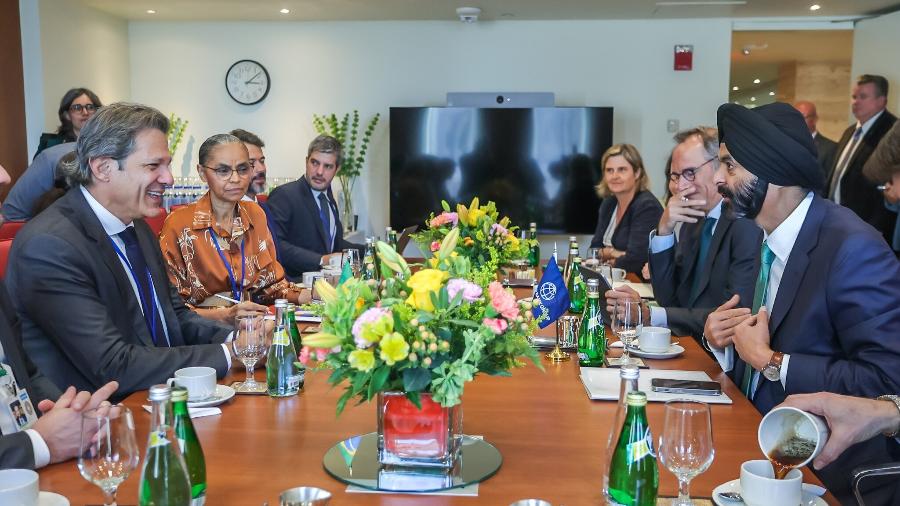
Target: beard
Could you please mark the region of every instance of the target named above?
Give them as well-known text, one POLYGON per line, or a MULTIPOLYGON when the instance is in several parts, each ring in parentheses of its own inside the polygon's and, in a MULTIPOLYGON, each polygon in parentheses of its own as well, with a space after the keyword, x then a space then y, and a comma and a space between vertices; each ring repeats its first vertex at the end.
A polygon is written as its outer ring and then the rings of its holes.
POLYGON ((755 176, 751 176, 751 178, 738 184, 737 188, 733 189, 727 185, 723 184, 718 186, 718 191, 725 199, 725 210, 728 215, 733 218, 744 218, 753 219, 760 213, 768 188, 768 182, 755 176))
POLYGON ((265 193, 266 189, 266 181, 263 177, 263 179, 254 178, 251 182, 248 188, 248 193, 255 195, 265 193))

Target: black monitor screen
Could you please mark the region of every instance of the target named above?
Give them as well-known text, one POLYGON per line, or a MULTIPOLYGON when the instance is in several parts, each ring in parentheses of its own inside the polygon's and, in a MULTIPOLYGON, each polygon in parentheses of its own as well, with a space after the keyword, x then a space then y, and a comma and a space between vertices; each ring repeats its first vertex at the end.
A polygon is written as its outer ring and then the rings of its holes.
POLYGON ((594 188, 601 175, 600 160, 604 151, 612 144, 612 107, 532 108, 497 109, 489 108, 435 108, 390 108, 390 222, 394 230, 423 223, 431 212, 440 212, 440 201, 468 203, 477 195, 483 203, 489 200, 496 202, 500 214, 509 216, 513 224, 524 227, 535 221, 542 233, 591 234, 596 226, 599 201, 594 188))

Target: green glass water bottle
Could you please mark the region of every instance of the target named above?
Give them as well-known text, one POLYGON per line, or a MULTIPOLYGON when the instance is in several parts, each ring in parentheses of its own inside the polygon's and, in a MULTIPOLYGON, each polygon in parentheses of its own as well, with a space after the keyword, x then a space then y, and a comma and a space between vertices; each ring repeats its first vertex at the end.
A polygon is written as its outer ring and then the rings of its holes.
POLYGON ((289 324, 286 299, 277 299, 275 303, 276 313, 276 326, 267 357, 266 370, 268 394, 273 397, 284 397, 297 395, 302 377, 296 367, 297 355, 289 333, 289 324))
POLYGON ((540 247, 537 238, 537 226, 535 222, 531 222, 529 228, 529 239, 533 242, 529 249, 528 260, 529 266, 536 267, 540 264, 540 247))
POLYGON ((577 350, 580 367, 602 367, 605 358, 606 346, 605 330, 600 309, 599 282, 596 278, 587 281, 587 300, 580 324, 578 333, 577 350))
POLYGON ((627 410, 624 423, 610 464, 609 479, 609 494, 611 498, 611 504, 626 506, 656 506, 659 476, 657 459, 653 446, 652 436, 646 414, 646 394, 639 391, 627 393, 627 410))
POLYGON ((173 443, 175 439, 172 422, 173 418, 171 399, 171 388, 167 385, 155 385, 150 388, 149 397, 152 406, 149 438, 139 486, 139 506, 187 506, 191 504, 191 486, 185 462, 181 452, 173 443))
POLYGON ((188 396, 187 388, 177 387, 172 389, 172 407, 174 419, 174 430, 180 450, 185 462, 191 487, 191 506, 204 506, 205 502, 207 485, 205 460, 202 448, 189 415, 187 404, 188 396))
POLYGON ((366 244, 363 257, 362 274, 362 280, 378 280, 378 274, 374 244, 374 238, 366 238, 366 244))
POLYGON ((584 310, 586 299, 586 286, 581 271, 581 258, 576 256, 573 260, 573 264, 569 274, 567 285, 567 289, 569 293, 570 303, 569 311, 578 314, 582 314, 584 310))
POLYGON ((609 493, 609 477, 612 460, 624 422, 627 410, 627 395, 631 392, 638 391, 639 367, 635 364, 626 364, 621 366, 620 371, 620 383, 619 400, 613 422, 607 442, 606 457, 606 466, 603 483, 603 493, 608 503, 613 500, 609 493))

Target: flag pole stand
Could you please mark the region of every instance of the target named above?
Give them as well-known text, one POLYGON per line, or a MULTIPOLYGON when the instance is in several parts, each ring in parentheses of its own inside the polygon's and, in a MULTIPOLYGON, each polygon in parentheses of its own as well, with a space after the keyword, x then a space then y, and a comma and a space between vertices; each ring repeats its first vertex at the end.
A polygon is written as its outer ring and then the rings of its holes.
POLYGON ((566 361, 570 359, 570 354, 561 350, 560 345, 559 346, 560 341, 559 320, 557 319, 555 323, 556 333, 556 344, 554 350, 553 350, 545 355, 547 359, 551 361, 556 363, 566 361))

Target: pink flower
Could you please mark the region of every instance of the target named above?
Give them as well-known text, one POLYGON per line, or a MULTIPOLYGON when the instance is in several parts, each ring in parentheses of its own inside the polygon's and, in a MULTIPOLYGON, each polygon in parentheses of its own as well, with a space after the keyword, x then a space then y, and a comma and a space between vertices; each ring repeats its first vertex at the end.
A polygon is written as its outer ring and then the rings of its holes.
POLYGON ((493 333, 499 335, 503 333, 508 327, 506 320, 499 318, 483 318, 483 324, 489 328, 493 333))
POLYGON ((453 226, 457 226, 458 222, 458 214, 454 212, 444 212, 439 215, 435 217, 430 221, 429 225, 433 228, 442 226, 451 222, 453 226))
POLYGON ((306 366, 308 366, 310 359, 310 348, 307 346, 303 346, 299 355, 298 358, 299 361, 306 366))
POLYGON ((379 340, 381 335, 393 329, 393 317, 389 308, 373 307, 362 313, 354 322, 351 330, 356 344, 358 348, 367 348, 379 340), (374 324, 379 323, 381 325, 364 327, 367 324, 374 324))
POLYGON ((494 223, 490 229, 490 235, 498 235, 504 237, 509 234, 509 231, 504 227, 498 223, 494 223))
POLYGON ((329 354, 331 350, 323 349, 316 349, 315 351, 317 360, 321 362, 325 360, 329 354))
POLYGON ((430 250, 433 252, 435 252, 439 250, 441 245, 440 241, 433 241, 430 246, 430 250))
POLYGON ((448 294, 451 300, 462 290, 462 300, 469 302, 474 302, 480 298, 482 294, 482 288, 476 284, 463 279, 455 278, 449 280, 447 286, 448 294))
POLYGON ((515 298, 513 294, 503 288, 499 282, 494 281, 489 284, 488 290, 491 300, 492 307, 505 318, 511 320, 515 318, 519 315, 519 309, 515 298))

